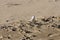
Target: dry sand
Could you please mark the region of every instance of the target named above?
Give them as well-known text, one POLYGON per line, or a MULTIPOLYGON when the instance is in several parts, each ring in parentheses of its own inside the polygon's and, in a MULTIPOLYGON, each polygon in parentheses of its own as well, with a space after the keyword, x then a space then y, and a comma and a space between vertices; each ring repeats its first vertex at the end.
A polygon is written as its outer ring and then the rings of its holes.
POLYGON ((33 15, 38 16, 36 17, 45 16, 52 16, 50 15, 60 16, 60 0, 1 0, 3 1, 0 0, 0 19, 3 20, 8 19, 9 18, 10 20, 10 17, 16 18, 20 17, 18 18, 25 19, 25 18, 28 19, 33 15))
POLYGON ((0 40, 60 40, 60 32, 59 28, 55 27, 58 26, 60 24, 59 19, 60 21, 59 15, 60 17, 60 0, 0 0, 0 23, 1 25, 0 26, 5 25, 1 28, 3 29, 0 29, 0 40), (37 20, 38 19, 38 23, 37 24, 39 24, 39 27, 42 25, 43 28, 40 28, 39 29, 35 27, 38 26, 33 23, 29 24, 27 23, 29 23, 28 20, 32 17, 30 16, 34 16, 32 15, 36 16, 37 20), (18 27, 19 25, 23 25, 21 23, 21 19, 23 22, 22 22, 24 27, 24 24, 26 26, 27 24, 27 27, 22 28, 25 30, 23 30, 19 28, 18 27), (42 17, 47 17, 46 19, 44 20, 46 21, 47 18, 50 20, 49 22, 47 19, 48 22, 46 23, 42 21, 41 20, 42 17), (50 16, 56 16, 56 18, 54 18, 53 22, 51 22, 50 21, 52 21, 53 18, 50 19, 50 16), (27 30, 33 31, 31 32, 33 33, 29 32, 28 33, 28 34, 24 32, 27 30), (54 25, 53 29, 52 26, 50 25, 54 24, 54 25), (29 27, 34 26, 32 29, 29 27), (37 37, 35 37, 35 35, 36 33, 37 37), (10 27, 7 26, 12 26, 12 28, 10 27), (17 31, 14 31, 16 29, 17 28, 17 31), (34 34, 34 37, 31 36, 34 34), (42 22, 42 24, 39 23, 40 22, 42 22), (28 35, 30 36, 32 37, 28 37, 28 35), (10 31, 12 30, 13 28, 13 31, 10 31), (20 32, 23 31, 23 33, 20 32), (17 27, 15 28, 16 25, 17 27), (50 26, 52 27, 47 27, 50 26), (5 28, 6 26, 6 30, 5 28), (19 30, 21 31, 18 31, 19 30), (40 31, 42 32, 39 32, 40 31))
POLYGON ((36 18, 38 19, 33 21, 23 20, 17 20, 10 22, 9 20, 5 20, 7 21, 3 24, 0 24, 0 40, 60 40, 60 17, 49 16, 51 17, 40 18, 36 18))

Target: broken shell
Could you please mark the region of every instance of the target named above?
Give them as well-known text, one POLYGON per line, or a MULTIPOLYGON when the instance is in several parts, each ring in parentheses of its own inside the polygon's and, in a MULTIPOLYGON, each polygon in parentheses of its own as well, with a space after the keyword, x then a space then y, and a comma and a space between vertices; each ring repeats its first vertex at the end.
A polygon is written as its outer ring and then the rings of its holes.
POLYGON ((33 22, 35 21, 35 16, 32 16, 30 20, 28 21, 33 22))

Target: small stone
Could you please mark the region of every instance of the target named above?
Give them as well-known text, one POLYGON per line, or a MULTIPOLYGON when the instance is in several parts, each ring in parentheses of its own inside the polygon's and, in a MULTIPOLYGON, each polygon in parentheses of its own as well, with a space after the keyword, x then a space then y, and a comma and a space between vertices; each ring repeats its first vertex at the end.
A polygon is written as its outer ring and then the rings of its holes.
POLYGON ((16 31, 16 28, 12 28, 12 31, 16 31))
POLYGON ((9 22, 9 20, 6 20, 6 22, 9 22))
POLYGON ((26 33, 31 33, 33 32, 29 31, 25 30, 26 33))
POLYGON ((10 37, 7 38, 10 39, 10 37))
POLYGON ((52 27, 57 27, 57 23, 56 25, 55 23, 50 26, 52 27))
POLYGON ((48 19, 42 19, 42 21, 47 22, 50 20, 48 19))
POLYGON ((54 16, 52 16, 52 18, 57 18, 54 16))
POLYGON ((48 34, 48 37, 53 34, 50 34, 52 33, 48 34))
POLYGON ((26 39, 30 39, 30 37, 26 37, 26 39))
POLYGON ((11 39, 12 36, 10 35, 9 34, 7 38, 10 39, 11 39))
POLYGON ((58 25, 57 28, 60 28, 60 25, 58 25))
POLYGON ((21 40, 25 40, 27 39, 23 39, 21 40))
POLYGON ((36 37, 36 35, 31 35, 34 37, 36 37))

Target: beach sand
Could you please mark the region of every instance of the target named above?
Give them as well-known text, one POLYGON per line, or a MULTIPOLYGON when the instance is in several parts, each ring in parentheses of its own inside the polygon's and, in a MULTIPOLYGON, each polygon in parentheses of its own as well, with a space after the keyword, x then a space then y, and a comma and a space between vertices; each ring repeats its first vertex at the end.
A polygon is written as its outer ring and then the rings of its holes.
POLYGON ((0 25, 1 23, 0 28, 2 25, 2 29, 0 29, 0 40, 60 40, 60 29, 56 26, 58 26, 60 22, 59 23, 60 17, 60 0, 0 0, 0 25), (35 16, 38 21, 37 23, 38 25, 34 24, 36 23, 31 23, 27 20, 30 20, 32 16, 35 16), (56 17, 57 18, 51 18, 50 20, 49 18, 52 16, 56 17), (19 25, 23 27, 23 29, 22 29, 18 27, 19 25), (48 20, 44 19, 43 18, 43 17, 48 19, 48 20), (41 17, 43 20, 44 21, 41 21, 41 17), (25 33, 26 30, 28 33, 25 33), (53 22, 49 22, 52 21, 52 20, 53 19, 53 21, 53 22), (55 27, 50 26, 52 25, 55 27), (27 31, 29 30, 32 32, 27 31), (36 25, 37 26, 39 27, 37 28, 36 25), (39 28, 40 27, 41 27, 43 28, 39 28), (23 31, 22 33, 20 32, 23 31), (44 22, 45 21, 47 22, 44 22), (40 24, 41 23, 43 24, 40 24), (9 26, 11 27, 8 27, 9 26))

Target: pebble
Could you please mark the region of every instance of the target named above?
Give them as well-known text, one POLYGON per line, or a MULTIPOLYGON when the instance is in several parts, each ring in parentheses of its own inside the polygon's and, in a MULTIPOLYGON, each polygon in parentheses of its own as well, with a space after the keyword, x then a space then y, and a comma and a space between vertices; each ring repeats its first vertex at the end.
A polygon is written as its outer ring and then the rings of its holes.
POLYGON ((17 29, 16 28, 12 28, 12 31, 16 31, 17 29))
POLYGON ((29 31, 25 30, 26 33, 31 33, 33 32, 29 31))
POLYGON ((56 27, 60 29, 60 25, 59 25, 56 27))

